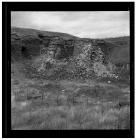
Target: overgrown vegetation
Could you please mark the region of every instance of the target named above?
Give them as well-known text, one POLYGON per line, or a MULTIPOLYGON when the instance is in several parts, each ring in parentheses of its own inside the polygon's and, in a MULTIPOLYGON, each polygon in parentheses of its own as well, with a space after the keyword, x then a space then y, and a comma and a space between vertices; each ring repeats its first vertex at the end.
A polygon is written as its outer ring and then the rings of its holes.
POLYGON ((12 129, 17 130, 50 130, 58 129, 56 130, 79 129, 129 129, 129 111, 130 113, 129 104, 129 93, 111 85, 104 85, 98 84, 93 86, 88 84, 86 85, 77 82, 75 86, 73 85, 76 83, 72 82, 68 83, 67 80, 61 83, 48 81, 30 81, 22 85, 18 80, 18 86, 14 83, 16 89, 12 90, 12 129))
POLYGON ((90 46, 90 44, 89 44, 84 47, 83 46, 82 52, 78 56, 72 57, 68 59, 59 60, 53 59, 53 57, 48 54, 43 54, 38 58, 34 62, 34 63, 26 65, 29 70, 26 71, 30 71, 31 69, 31 73, 28 75, 30 76, 34 73, 35 76, 39 77, 39 76, 46 79, 60 79, 60 80, 69 78, 70 79, 91 79, 95 77, 98 78, 108 77, 111 78, 118 78, 117 73, 115 73, 116 67, 116 66, 109 62, 106 66, 103 62, 104 60, 104 55, 99 47, 90 46))
POLYGON ((16 28, 12 29, 11 40, 11 46, 12 52, 11 58, 12 62, 11 67, 11 110, 12 130, 73 130, 77 129, 83 130, 90 129, 130 129, 130 80, 128 44, 124 42, 124 38, 101 40, 81 39, 65 34, 46 32, 42 32, 34 30, 16 28), (120 47, 121 43, 126 49, 120 47), (37 43, 33 41, 37 39, 37 43), (109 48, 111 49, 108 53, 109 48))

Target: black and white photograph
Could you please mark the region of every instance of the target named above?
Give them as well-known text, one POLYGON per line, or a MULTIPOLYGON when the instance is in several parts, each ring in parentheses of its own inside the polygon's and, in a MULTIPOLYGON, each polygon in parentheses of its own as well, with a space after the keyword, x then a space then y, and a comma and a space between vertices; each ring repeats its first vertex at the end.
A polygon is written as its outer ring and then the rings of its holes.
POLYGON ((16 10, 10 12, 11 24, 10 38, 11 48, 11 100, 11 130, 131 130, 130 109, 130 77, 131 73, 130 68, 130 13, 129 9, 126 11, 121 10, 119 11, 47 11, 22 11, 16 10))

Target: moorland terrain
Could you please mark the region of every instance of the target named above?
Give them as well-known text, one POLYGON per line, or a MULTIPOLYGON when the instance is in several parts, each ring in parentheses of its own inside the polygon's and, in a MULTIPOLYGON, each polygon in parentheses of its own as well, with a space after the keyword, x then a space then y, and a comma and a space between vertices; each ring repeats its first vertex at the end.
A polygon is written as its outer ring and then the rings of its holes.
POLYGON ((128 36, 122 37, 101 39, 81 38, 70 35, 69 34, 53 32, 41 31, 37 30, 12 27, 11 30, 11 110, 12 130, 53 130, 92 129, 130 129, 130 72, 129 65, 130 67, 129 53, 130 45, 128 36))

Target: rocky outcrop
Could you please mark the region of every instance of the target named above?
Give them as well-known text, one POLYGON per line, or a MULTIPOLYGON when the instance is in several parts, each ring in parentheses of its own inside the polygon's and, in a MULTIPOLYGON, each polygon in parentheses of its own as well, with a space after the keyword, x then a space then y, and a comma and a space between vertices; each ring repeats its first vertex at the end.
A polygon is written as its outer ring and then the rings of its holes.
POLYGON ((42 38, 40 34, 40 37, 42 40, 41 54, 44 54, 50 56, 51 58, 61 60, 59 59, 67 58, 73 55, 74 48, 74 44, 75 40, 71 39, 66 40, 60 37, 56 36, 49 37, 47 36, 42 36, 42 38))
POLYGON ((30 35, 28 36, 19 37, 19 35, 15 34, 17 35, 12 35, 11 38, 11 54, 12 60, 15 59, 16 61, 19 60, 26 59, 30 59, 36 56, 39 56, 40 54, 40 50, 42 43, 42 41, 40 39, 30 35))
MULTIPOLYGON (((108 56, 109 51, 105 49, 105 42, 103 41, 99 42, 94 40, 88 39, 65 39, 61 37, 57 36, 45 36, 42 34, 38 34, 37 36, 27 35, 22 36, 20 37, 17 33, 11 35, 11 50, 12 56, 14 56, 19 58, 21 58, 16 60, 20 60, 22 58, 31 59, 38 56, 43 55, 47 56, 53 59, 59 60, 71 57, 72 56, 76 57, 77 56, 81 53, 85 53, 83 52, 82 52, 84 47, 89 46, 87 45, 92 46, 96 49, 100 48, 105 55, 106 56, 108 56)), ((93 51, 92 51, 90 55, 92 58, 93 60, 93 57, 97 57, 94 55, 98 55, 95 50, 93 51)), ((107 57, 105 57, 105 60, 107 60, 107 57)))
MULTIPOLYGON (((127 63, 129 63, 129 47, 126 46, 125 49, 122 47, 112 43, 105 40, 91 39, 83 38, 85 39, 75 37, 67 34, 61 33, 57 33, 41 31, 31 29, 13 28, 11 31, 11 54, 12 60, 21 60, 25 58, 28 59, 42 55, 47 55, 52 58, 57 60, 61 60, 65 58, 68 58, 72 56, 76 57, 77 56, 81 53, 82 53, 82 48, 83 48, 89 45, 92 46, 97 49, 98 47, 103 53, 103 57, 104 57, 103 61, 106 65, 107 64, 109 60, 113 63, 117 63, 117 62, 121 63, 126 61, 126 57, 127 59, 127 63)), ((96 51, 92 51, 92 57, 96 55, 96 51)))
POLYGON ((19 37, 19 35, 15 34, 11 34, 11 55, 15 57, 16 58, 20 58, 16 60, 20 60, 22 58, 30 59, 31 58, 42 55, 47 55, 53 58, 54 59, 59 59, 67 58, 73 55, 74 48, 74 44, 75 40, 71 39, 65 40, 63 38, 56 36, 48 37, 50 36, 45 36, 41 37, 37 36, 37 37, 29 35, 25 36, 25 34, 23 37, 19 37))

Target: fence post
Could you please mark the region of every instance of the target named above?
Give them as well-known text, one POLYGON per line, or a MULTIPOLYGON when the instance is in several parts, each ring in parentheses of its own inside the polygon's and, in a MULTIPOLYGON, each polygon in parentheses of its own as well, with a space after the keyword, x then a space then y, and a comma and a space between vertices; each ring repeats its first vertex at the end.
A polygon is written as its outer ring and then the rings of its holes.
POLYGON ((76 103, 75 100, 75 96, 73 94, 73 105, 77 104, 76 103))
POLYGON ((88 98, 87 96, 86 103, 87 101, 87 107, 88 105, 88 98))
POLYGON ((44 92, 41 92, 42 98, 42 102, 44 99, 44 92))
POLYGON ((28 90, 27 88, 26 96, 26 100, 28 100, 28 90))
POLYGON ((57 95, 57 106, 61 105, 59 103, 59 95, 57 95))

